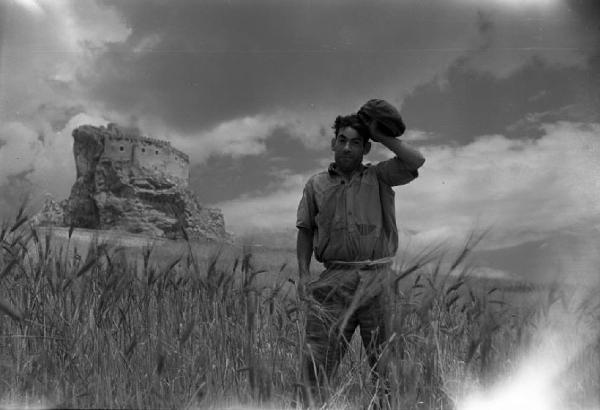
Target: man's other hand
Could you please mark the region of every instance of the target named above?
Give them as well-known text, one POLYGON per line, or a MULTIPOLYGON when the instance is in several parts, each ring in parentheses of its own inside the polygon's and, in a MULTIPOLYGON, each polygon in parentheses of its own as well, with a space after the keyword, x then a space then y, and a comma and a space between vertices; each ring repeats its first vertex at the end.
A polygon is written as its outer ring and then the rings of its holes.
POLYGON ((306 286, 305 281, 301 280, 299 280, 296 288, 297 292, 298 299, 302 301, 307 299, 306 286))

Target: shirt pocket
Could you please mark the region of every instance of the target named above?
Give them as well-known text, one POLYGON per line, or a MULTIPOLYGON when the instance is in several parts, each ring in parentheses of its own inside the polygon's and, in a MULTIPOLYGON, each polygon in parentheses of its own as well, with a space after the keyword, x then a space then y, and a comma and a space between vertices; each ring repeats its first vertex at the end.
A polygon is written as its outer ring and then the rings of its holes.
POLYGON ((368 224, 354 223, 356 230, 360 236, 367 236, 374 233, 377 228, 377 225, 373 224, 368 224))
POLYGON ((350 210, 352 215, 352 225, 361 236, 372 234, 381 227, 381 202, 379 192, 379 184, 374 174, 365 177, 360 185, 354 193, 353 209, 350 210))

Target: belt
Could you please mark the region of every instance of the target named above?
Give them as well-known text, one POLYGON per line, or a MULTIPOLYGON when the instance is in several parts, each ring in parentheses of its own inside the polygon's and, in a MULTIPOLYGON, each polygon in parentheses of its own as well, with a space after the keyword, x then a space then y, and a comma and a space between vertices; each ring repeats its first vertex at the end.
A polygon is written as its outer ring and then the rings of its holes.
POLYGON ((393 257, 386 257, 374 260, 350 261, 343 261, 337 260, 325 261, 323 265, 327 268, 331 268, 333 266, 343 268, 357 268, 361 270, 370 270, 379 268, 384 267, 393 263, 393 257))

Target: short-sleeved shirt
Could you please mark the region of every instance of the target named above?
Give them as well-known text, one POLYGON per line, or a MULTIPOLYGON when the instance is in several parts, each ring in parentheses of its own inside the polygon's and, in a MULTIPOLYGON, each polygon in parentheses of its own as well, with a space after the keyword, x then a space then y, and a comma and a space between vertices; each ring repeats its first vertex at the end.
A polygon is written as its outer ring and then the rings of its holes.
POLYGON ((336 169, 335 163, 330 164, 329 169, 312 176, 305 185, 302 198, 297 211, 297 227, 309 229, 313 232, 313 242, 315 258, 320 262, 335 261, 352 261, 373 260, 395 255, 398 245, 398 234, 395 217, 394 192, 391 187, 408 183, 418 176, 418 171, 408 168, 398 157, 374 164, 361 165, 361 169, 353 175, 350 181, 346 181, 336 169))

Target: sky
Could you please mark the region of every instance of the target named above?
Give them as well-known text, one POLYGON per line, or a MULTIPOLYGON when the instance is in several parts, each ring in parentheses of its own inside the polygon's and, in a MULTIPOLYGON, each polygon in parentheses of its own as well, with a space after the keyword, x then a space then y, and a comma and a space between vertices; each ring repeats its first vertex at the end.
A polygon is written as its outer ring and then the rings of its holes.
MULTIPOLYGON (((68 196, 75 177, 71 131, 81 124, 102 125, 112 122, 138 127, 144 135, 167 140, 191 157, 190 185, 204 205, 222 209, 228 231, 238 235, 294 235, 297 205, 307 178, 325 169, 334 156, 329 147, 335 116, 354 112, 370 98, 384 98, 398 107, 408 127, 403 139, 421 151, 426 159, 418 178, 409 184, 395 188, 397 219, 401 234, 401 248, 413 250, 437 244, 458 248, 473 231, 490 229, 478 252, 478 261, 491 275, 541 277, 564 274, 575 278, 597 276, 600 271, 600 183, 600 3, 595 0, 409 0, 340 1, 128 0, 0 0, 0 218, 12 216, 25 194, 35 203, 49 193, 58 201, 68 196)), ((374 163, 393 155, 377 144, 364 161, 374 163)))

